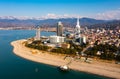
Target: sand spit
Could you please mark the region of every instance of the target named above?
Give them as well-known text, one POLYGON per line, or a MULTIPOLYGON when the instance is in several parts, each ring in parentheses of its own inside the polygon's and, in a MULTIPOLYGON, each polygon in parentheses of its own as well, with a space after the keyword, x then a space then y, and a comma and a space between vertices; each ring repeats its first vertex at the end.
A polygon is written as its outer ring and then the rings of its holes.
MULTIPOLYGON (((70 59, 69 58, 65 60, 64 59, 65 56, 64 55, 60 55, 54 54, 47 52, 37 50, 25 47, 23 44, 26 40, 24 39, 20 40, 14 41, 10 44, 14 47, 13 52, 17 55, 26 59, 33 61, 42 63, 51 65, 58 66, 64 65, 70 61, 70 59)), ((73 61, 69 66, 71 70, 72 69, 76 70, 90 73, 99 75, 113 78, 118 79, 120 79, 120 65, 112 63, 108 63, 100 61, 93 60, 92 63, 87 63, 77 60, 73 61)))

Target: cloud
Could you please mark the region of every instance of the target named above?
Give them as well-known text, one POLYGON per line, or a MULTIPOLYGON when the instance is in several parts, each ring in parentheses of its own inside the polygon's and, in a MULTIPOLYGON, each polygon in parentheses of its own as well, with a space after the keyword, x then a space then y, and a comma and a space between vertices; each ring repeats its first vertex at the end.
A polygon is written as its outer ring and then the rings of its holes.
POLYGON ((60 17, 55 14, 53 13, 48 13, 45 17, 46 18, 55 18, 53 19, 60 17))
POLYGON ((80 18, 83 17, 78 15, 74 14, 72 15, 66 14, 60 15, 52 13, 48 13, 47 15, 41 17, 44 19, 53 19, 66 18, 77 18, 79 16, 80 18))
POLYGON ((107 20, 118 19, 116 20, 120 19, 120 7, 119 9, 108 11, 107 11, 103 13, 99 13, 95 16, 93 17, 97 19, 102 19, 107 20))
POLYGON ((68 14, 66 14, 60 15, 52 13, 48 13, 47 15, 36 17, 22 16, 0 16, 0 19, 17 19, 21 20, 34 19, 38 20, 49 19, 53 19, 66 18, 79 18, 77 17, 81 18, 83 17, 75 14, 72 15, 68 14))

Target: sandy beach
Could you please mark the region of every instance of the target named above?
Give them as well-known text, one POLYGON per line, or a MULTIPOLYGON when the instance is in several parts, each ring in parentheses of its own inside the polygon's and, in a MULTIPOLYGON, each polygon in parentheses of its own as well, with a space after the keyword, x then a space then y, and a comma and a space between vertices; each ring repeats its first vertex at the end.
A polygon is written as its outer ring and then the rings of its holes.
MULTIPOLYGON (((27 41, 24 39, 20 40, 19 40, 11 42, 11 44, 14 48, 13 50, 14 54, 15 54, 23 58, 33 61, 42 63, 51 65, 58 66, 64 65, 70 61, 70 58, 68 58, 64 60, 65 55, 64 57, 64 55, 60 55, 54 54, 47 52, 37 50, 25 47, 23 44, 24 41, 27 41)), ((118 64, 111 63, 107 62, 105 62, 98 60, 92 60, 92 62, 90 63, 83 62, 83 61, 76 60, 72 62, 69 66, 70 69, 72 69, 76 70, 90 73, 99 75, 108 77, 118 79, 120 79, 120 65, 118 64)))

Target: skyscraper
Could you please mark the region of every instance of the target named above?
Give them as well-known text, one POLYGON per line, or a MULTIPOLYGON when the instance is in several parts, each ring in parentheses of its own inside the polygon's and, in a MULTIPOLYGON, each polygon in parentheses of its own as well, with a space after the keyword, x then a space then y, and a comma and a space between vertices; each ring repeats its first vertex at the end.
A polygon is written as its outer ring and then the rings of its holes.
POLYGON ((62 36, 63 34, 63 26, 62 22, 59 21, 58 23, 57 30, 57 36, 62 36))
POLYGON ((86 44, 86 37, 82 35, 81 34, 81 30, 79 21, 79 17, 77 20, 77 23, 75 29, 75 42, 79 42, 80 45, 85 44, 86 44))
POLYGON ((80 36, 80 28, 81 30, 80 26, 79 19, 78 17, 77 22, 75 29, 75 39, 76 39, 80 38, 81 34, 80 36))
POLYGON ((36 35, 35 40, 40 40, 40 27, 38 28, 36 28, 36 35))

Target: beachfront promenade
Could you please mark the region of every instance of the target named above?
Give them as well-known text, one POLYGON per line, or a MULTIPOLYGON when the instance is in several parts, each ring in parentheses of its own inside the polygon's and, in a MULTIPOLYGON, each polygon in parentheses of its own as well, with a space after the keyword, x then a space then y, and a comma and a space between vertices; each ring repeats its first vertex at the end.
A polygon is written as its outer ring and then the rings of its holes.
MULTIPOLYGON (((59 54, 55 54, 43 51, 41 51, 25 47, 23 43, 23 42, 27 41, 23 39, 24 40, 20 40, 14 41, 10 44, 14 47, 13 50, 13 51, 16 55, 29 60, 37 62, 46 64, 55 66, 59 66, 64 65, 69 62, 69 59, 65 59, 64 61, 64 57, 66 56, 59 54)), ((69 66, 70 69, 72 69, 76 70, 90 73, 99 75, 113 78, 120 79, 120 65, 112 63, 104 62, 103 62, 99 60, 93 60, 92 63, 86 63, 78 60, 74 60, 69 66)))

